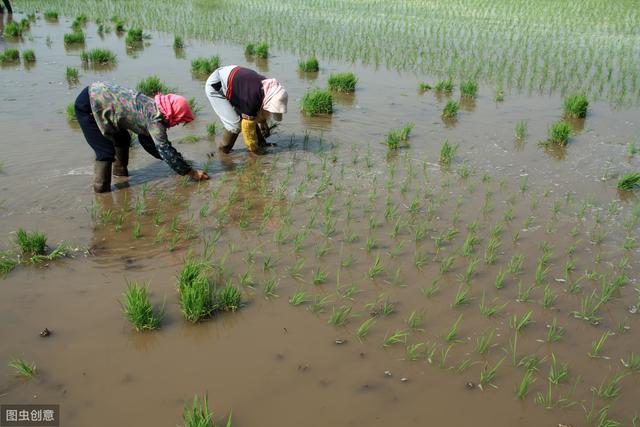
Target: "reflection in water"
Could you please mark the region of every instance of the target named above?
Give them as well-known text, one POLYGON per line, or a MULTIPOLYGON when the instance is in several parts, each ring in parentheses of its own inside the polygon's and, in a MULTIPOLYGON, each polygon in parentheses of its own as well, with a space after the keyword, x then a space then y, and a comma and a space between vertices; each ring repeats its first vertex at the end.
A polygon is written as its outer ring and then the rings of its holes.
POLYGON ((466 98, 461 98, 459 102, 460 108, 465 111, 471 112, 475 111, 476 107, 476 100, 473 98, 468 98, 464 97, 466 98))
POLYGON ((334 101, 338 104, 347 107, 351 107, 354 105, 355 99, 356 98, 355 93, 350 93, 334 92, 332 93, 334 101))
POLYGON ((258 70, 259 71, 263 73, 268 73, 269 71, 269 63, 268 58, 264 58, 256 57, 255 59, 255 63, 258 70))

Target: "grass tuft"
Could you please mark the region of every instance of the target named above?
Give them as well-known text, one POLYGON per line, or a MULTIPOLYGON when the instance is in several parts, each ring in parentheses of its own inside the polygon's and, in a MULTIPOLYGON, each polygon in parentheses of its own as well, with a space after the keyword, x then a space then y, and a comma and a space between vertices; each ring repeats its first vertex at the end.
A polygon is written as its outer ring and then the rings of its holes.
POLYGON ((315 72, 319 71, 319 63, 317 59, 318 58, 312 57, 311 58, 304 60, 299 61, 298 66, 299 70, 302 72, 315 72))
POLYGON ((452 79, 447 79, 449 80, 442 80, 437 83, 435 87, 435 91, 439 93, 450 93, 454 90, 454 85, 452 79))
POLYGON ((331 93, 325 90, 317 89, 313 89, 306 92, 302 99, 301 106, 302 111, 311 116, 314 116, 322 114, 332 114, 333 110, 333 99, 331 93))
POLYGON ((30 233, 21 228, 16 233, 16 242, 20 249, 23 255, 29 256, 40 255, 45 255, 46 247, 47 238, 45 234, 37 231, 30 233))
POLYGON ((1 53, 0 54, 0 63, 13 63, 18 62, 20 58, 20 54, 18 50, 17 49, 9 48, 5 48, 5 50, 1 53))
POLYGON ((566 116, 572 118, 585 118, 586 116, 589 103, 587 97, 583 94, 575 94, 569 96, 565 98, 564 103, 564 111, 566 116))
POLYGON ((449 167, 458 148, 458 146, 456 143, 455 145, 449 144, 448 140, 445 140, 443 145, 440 151, 440 164, 445 167, 449 167))
POLYGON ((640 186, 640 172, 632 172, 624 174, 618 181, 617 186, 618 190, 632 190, 635 188, 640 186))
POLYGON ((136 90, 143 93, 148 96, 152 97, 159 93, 166 94, 170 92, 171 90, 165 83, 161 81, 159 77, 155 75, 152 75, 138 82, 136 86, 136 90))
POLYGON ((36 365, 31 363, 31 365, 22 359, 16 358, 9 363, 9 367, 13 368, 17 376, 20 376, 28 379, 33 378, 36 372, 36 365))
POLYGON ((354 92, 357 81, 357 77, 353 73, 349 72, 344 73, 330 74, 328 81, 328 85, 331 90, 334 90, 339 92, 350 93, 354 92))
POLYGON ((143 30, 139 28, 135 28, 131 27, 127 32, 127 35, 125 40, 125 44, 130 47, 133 46, 138 45, 142 42, 144 37, 143 30))
POLYGON ((77 30, 79 31, 72 31, 74 32, 64 34, 64 44, 66 45, 77 44, 84 44, 85 42, 85 35, 83 31, 81 30, 77 30))
POLYGON ((176 35, 174 38, 173 47, 175 49, 183 49, 185 46, 185 44, 181 36, 176 35))
POLYGON ((34 51, 31 49, 27 49, 23 51, 23 58, 25 62, 34 62, 36 61, 36 57, 34 51))
POLYGON ((209 58, 203 57, 199 57, 191 61, 191 70, 194 75, 202 77, 206 77, 218 68, 220 67, 221 59, 219 55, 215 55, 209 58))
POLYGON ((407 142, 412 129, 413 129, 414 125, 413 123, 406 123, 402 128, 393 130, 387 134, 385 143, 389 149, 398 149, 401 143, 405 143, 407 142))
POLYGON ((448 101, 444 108, 442 112, 442 117, 446 119, 452 119, 456 117, 459 109, 459 105, 458 102, 450 100, 451 101, 448 101))
POLYGON ((43 15, 46 20, 49 21, 57 21, 59 17, 58 12, 54 10, 46 10, 43 15))
POLYGON ((81 54, 81 61, 85 63, 90 63, 96 65, 104 65, 113 64, 117 63, 117 58, 116 54, 111 51, 107 49, 96 48, 89 51, 83 51, 81 54))
POLYGON ((222 289, 218 290, 215 294, 215 305, 218 310, 227 311, 234 311, 238 310, 241 306, 241 302, 242 296, 241 291, 231 283, 229 282, 222 289))
POLYGON ((549 139, 545 142, 543 142, 543 145, 550 145, 567 146, 571 133, 571 128, 569 124, 563 120, 561 120, 553 124, 549 129, 549 139))
POLYGON ((270 45, 265 42, 263 42, 258 44, 255 48, 255 54, 257 57, 265 59, 268 58, 269 52, 269 46, 270 45))
POLYGON ((477 97, 478 89, 478 83, 475 81, 467 81, 462 83, 461 82, 460 88, 462 98, 473 99, 477 97))
POLYGON ((148 330, 153 330, 159 328, 161 319, 162 319, 164 310, 162 309, 157 314, 154 310, 148 295, 148 282, 142 285, 135 282, 128 282, 126 290, 124 294, 124 301, 122 305, 125 316, 137 331, 148 330))

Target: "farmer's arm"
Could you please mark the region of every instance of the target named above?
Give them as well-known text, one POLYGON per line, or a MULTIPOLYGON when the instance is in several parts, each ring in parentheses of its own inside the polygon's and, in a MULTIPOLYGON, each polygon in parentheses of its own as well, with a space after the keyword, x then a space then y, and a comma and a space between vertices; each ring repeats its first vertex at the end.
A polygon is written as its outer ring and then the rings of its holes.
POLYGON ((201 179, 207 175, 200 171, 193 170, 192 168, 183 157, 172 145, 168 138, 165 127, 160 122, 155 122, 148 126, 149 135, 153 140, 157 150, 161 157, 174 171, 180 175, 187 175, 187 174, 196 179, 201 179))

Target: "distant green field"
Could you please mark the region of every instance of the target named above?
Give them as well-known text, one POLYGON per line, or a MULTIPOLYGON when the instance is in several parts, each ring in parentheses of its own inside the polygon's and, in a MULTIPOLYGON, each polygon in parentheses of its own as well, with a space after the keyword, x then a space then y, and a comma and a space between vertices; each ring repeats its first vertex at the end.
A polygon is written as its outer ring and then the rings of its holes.
MULTIPOLYGON (((615 104, 638 104, 640 100, 640 10, 637 0, 466 0, 397 1, 383 0, 247 0, 242 2, 222 0, 152 1, 50 0, 47 7, 69 16, 82 12, 93 18, 108 19, 115 15, 134 25, 200 39, 244 44, 251 41, 264 40, 274 47, 304 56, 314 54, 321 58, 357 61, 425 74, 435 77, 474 78, 501 88, 544 93, 585 92, 593 99, 606 99, 615 104)), ((41 0, 20 1, 20 7, 29 12, 42 8, 41 0)))

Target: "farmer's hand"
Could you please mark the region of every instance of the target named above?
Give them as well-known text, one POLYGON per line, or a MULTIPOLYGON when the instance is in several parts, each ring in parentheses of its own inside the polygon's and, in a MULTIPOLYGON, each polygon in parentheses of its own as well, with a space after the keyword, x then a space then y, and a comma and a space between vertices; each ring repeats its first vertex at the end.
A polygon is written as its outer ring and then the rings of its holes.
POLYGON ((207 173, 201 170, 191 170, 193 171, 189 172, 189 176, 194 180, 199 181, 206 180, 210 179, 207 173))
POLYGON ((267 123, 259 123, 259 128, 261 133, 264 138, 268 138, 270 135, 270 129, 267 123))

